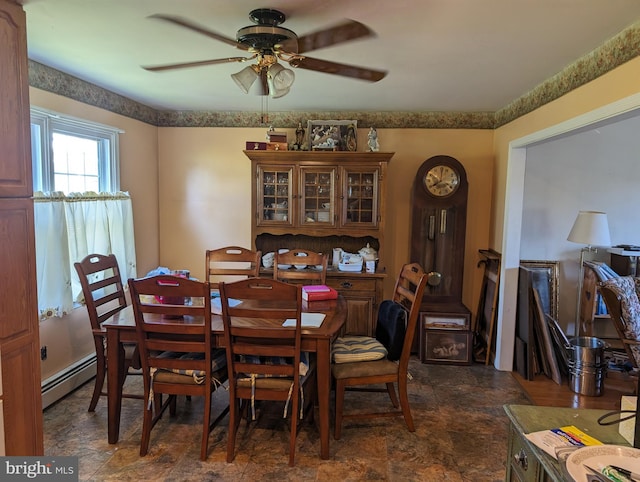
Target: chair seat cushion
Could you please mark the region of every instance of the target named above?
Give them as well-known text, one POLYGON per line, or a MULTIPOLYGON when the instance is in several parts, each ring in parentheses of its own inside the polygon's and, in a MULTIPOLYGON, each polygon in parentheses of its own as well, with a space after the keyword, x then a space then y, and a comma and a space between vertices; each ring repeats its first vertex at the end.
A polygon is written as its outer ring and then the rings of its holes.
POLYGON ((379 360, 387 357, 387 350, 381 342, 374 338, 363 336, 344 336, 336 339, 332 347, 332 359, 336 364, 355 362, 370 361, 379 360))
POLYGON ((252 382, 252 378, 238 378, 236 381, 237 387, 250 388, 254 387, 258 389, 267 389, 289 391, 293 381, 293 379, 288 377, 269 377, 256 378, 252 382))
MULTIPOLYGON (((202 384, 204 381, 205 371, 197 369, 175 369, 161 369, 156 372, 154 376, 154 381, 160 381, 169 382, 169 375, 176 375, 179 377, 191 378, 197 384, 202 384)), ((227 362, 225 349, 217 349, 212 352, 212 373, 226 373, 226 368, 227 362)), ((189 353, 163 352, 158 358, 173 358, 185 360, 204 360, 204 353, 189 353)), ((171 383, 190 383, 186 381, 176 381, 180 379, 173 377, 171 383)))
MULTIPOLYGON (((155 374, 153 382, 155 384, 167 383, 174 384, 197 385, 202 385, 205 379, 203 378, 196 377, 190 374, 182 374, 164 370, 158 370, 155 374)), ((227 372, 226 367, 212 373, 212 381, 214 381, 213 386, 219 385, 227 379, 227 372)))
POLYGON ((396 376, 398 372, 399 365, 395 362, 385 358, 379 360, 364 362, 342 363, 332 365, 332 372, 335 379, 357 378, 373 376, 387 375, 396 376))

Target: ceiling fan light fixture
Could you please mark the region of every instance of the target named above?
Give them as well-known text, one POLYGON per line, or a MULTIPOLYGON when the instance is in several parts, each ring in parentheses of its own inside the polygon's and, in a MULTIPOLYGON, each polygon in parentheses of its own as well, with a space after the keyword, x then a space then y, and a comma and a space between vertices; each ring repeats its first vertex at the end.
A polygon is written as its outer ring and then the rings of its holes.
POLYGON ((282 97, 288 93, 295 79, 295 73, 290 69, 284 68, 281 64, 275 63, 277 64, 270 65, 267 70, 267 80, 271 97, 276 98, 282 97))
POLYGON ((257 65, 251 65, 244 68, 240 71, 236 73, 231 75, 231 77, 236 83, 244 93, 248 94, 250 89, 254 82, 258 79, 260 71, 256 70, 257 65))

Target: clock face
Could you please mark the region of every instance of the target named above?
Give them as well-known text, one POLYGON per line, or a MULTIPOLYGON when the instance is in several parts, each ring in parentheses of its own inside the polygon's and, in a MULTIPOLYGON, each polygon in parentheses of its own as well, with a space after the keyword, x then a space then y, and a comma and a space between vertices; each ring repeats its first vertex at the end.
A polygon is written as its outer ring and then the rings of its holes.
POLYGON ((424 178, 424 184, 429 193, 435 196, 442 197, 453 194, 458 188, 460 181, 460 177, 457 171, 451 167, 444 165, 437 165, 429 170, 424 178))

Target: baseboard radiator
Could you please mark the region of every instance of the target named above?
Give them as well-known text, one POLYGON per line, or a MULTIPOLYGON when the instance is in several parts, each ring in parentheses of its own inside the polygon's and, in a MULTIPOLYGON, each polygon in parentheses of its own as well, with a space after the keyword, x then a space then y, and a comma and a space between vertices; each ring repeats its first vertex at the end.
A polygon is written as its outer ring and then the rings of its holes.
POLYGON ((43 409, 47 407, 82 385, 92 378, 96 375, 96 354, 91 354, 45 380, 41 383, 43 409))

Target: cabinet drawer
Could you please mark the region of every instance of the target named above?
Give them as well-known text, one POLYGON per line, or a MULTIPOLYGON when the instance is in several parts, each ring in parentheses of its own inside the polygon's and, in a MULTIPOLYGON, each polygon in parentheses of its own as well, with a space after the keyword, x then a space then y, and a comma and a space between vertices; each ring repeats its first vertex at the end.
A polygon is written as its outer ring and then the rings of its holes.
POLYGON ((327 278, 326 284, 339 291, 345 292, 352 291, 366 291, 375 293, 376 289, 376 280, 374 279, 341 278, 327 278))
POLYGON ((526 444, 522 435, 520 434, 511 425, 510 430, 510 445, 507 462, 510 474, 509 481, 533 482, 539 480, 539 464, 535 456, 531 453, 526 444))

